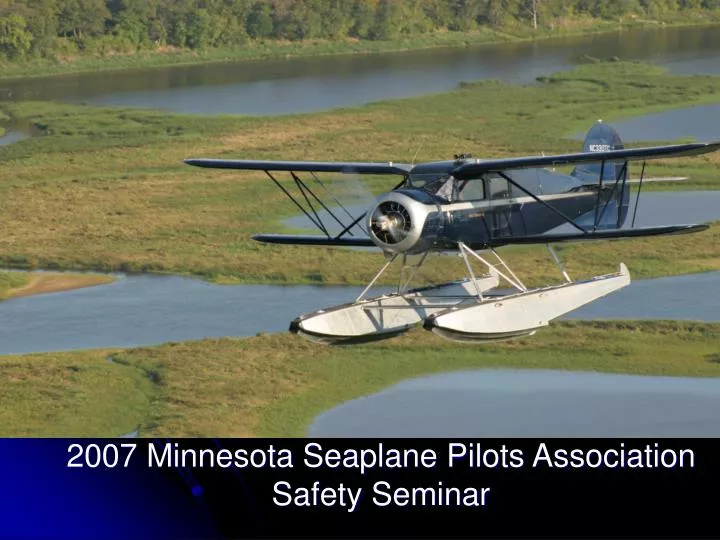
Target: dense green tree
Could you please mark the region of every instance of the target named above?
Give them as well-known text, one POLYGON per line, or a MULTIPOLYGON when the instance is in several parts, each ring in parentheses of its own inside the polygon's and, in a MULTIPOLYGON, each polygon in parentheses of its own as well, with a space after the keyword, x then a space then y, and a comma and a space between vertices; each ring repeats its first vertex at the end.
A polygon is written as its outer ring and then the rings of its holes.
POLYGON ((68 36, 72 36, 77 42, 82 43, 84 39, 103 34, 105 30, 105 26, 106 20, 110 18, 111 14, 107 8, 105 0, 65 0, 59 4, 60 8, 58 20, 59 32, 63 35, 68 36))
POLYGON ((696 10, 702 8, 702 0, 681 0, 680 5, 681 9, 686 10, 696 10))
POLYGON ((5 16, 0 17, 0 52, 10 59, 21 58, 31 50, 32 36, 27 28, 27 23, 23 16, 17 13, 10 13, 5 16))
POLYGON ((136 45, 146 44, 151 40, 150 31, 151 23, 156 17, 156 6, 152 3, 145 0, 115 0, 108 6, 113 14, 112 21, 112 27, 115 34, 126 39, 136 45))
POLYGON ((326 0, 320 4, 322 22, 322 37, 330 39, 341 39, 348 36, 354 24, 352 16, 353 2, 349 0, 326 0))
POLYGON ((403 7, 402 3, 391 0, 381 0, 376 11, 376 19, 371 37, 375 39, 386 40, 396 39, 401 34, 404 23, 403 16, 403 7))
POLYGON ((454 16, 452 8, 452 2, 445 0, 428 0, 421 3, 427 17, 436 27, 443 28, 449 28, 454 21, 454 16))
POLYGON ((165 46, 196 49, 239 46, 251 39, 307 40, 312 39, 339 40, 350 38, 366 40, 389 40, 441 30, 470 31, 480 26, 505 27, 523 25, 529 28, 554 28, 561 20, 580 15, 612 20, 630 16, 662 17, 677 11, 720 10, 720 0, 0 0, 0 56, 15 61, 31 55, 50 57, 76 53, 78 49, 91 53, 165 46))
POLYGON ((377 2, 374 0, 356 0, 351 10, 351 16, 353 23, 349 31, 349 35, 362 39, 369 39, 373 36, 374 32, 376 18, 377 2))
POLYGON ((481 17, 482 7, 479 1, 473 0, 452 0, 448 3, 452 12, 452 21, 450 25, 450 30, 463 31, 467 31, 475 27, 478 20, 481 17))
POLYGON ((257 2, 253 8, 248 18, 246 28, 249 35, 254 38, 266 38, 272 36, 274 27, 273 22, 272 13, 270 5, 265 2, 257 2))

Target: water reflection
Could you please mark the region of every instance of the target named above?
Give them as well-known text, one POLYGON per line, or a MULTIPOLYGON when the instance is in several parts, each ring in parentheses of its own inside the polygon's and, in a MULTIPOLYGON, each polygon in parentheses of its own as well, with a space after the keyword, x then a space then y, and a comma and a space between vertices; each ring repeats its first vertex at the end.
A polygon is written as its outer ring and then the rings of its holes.
POLYGON ((403 382, 379 393, 348 402, 320 415, 309 429, 309 437, 447 437, 451 438, 578 437, 715 437, 720 431, 720 385, 717 379, 639 376, 536 370, 479 370, 441 374, 403 382))
POLYGON ((51 77, 0 81, 0 100, 61 100, 109 105, 155 108, 180 112, 209 114, 226 113, 261 115, 299 113, 455 89, 459 82, 492 77, 514 82, 533 82, 537 76, 570 68, 576 57, 584 54, 602 58, 617 56, 623 59, 651 61, 685 73, 720 73, 720 34, 715 27, 695 27, 629 31, 529 42, 370 55, 353 55, 237 62, 57 76, 51 77))

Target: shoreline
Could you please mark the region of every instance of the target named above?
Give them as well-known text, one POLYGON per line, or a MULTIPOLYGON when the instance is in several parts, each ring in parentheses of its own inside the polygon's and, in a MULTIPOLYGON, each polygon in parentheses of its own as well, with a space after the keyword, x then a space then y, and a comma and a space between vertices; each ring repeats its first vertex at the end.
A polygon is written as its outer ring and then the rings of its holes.
MULTIPOLYGON (((0 277, 4 273, 16 273, 28 276, 28 281, 19 286, 7 288, 4 293, 0 288, 0 302, 13 298, 58 292, 65 292, 77 289, 114 283, 119 275, 126 277, 180 278, 198 281, 214 285, 227 286, 317 287, 327 288, 364 287, 368 283, 362 280, 336 281, 320 283, 304 276, 298 276, 297 279, 278 280, 268 276, 220 276, 189 271, 139 271, 109 270, 98 267, 69 267, 63 270, 57 270, 57 266, 53 264, 53 270, 39 267, 31 271, 6 265, 0 271, 0 277)), ((717 268, 693 266, 678 271, 656 272, 650 271, 634 279, 649 280, 678 277, 694 276, 720 272, 717 268)), ((378 286, 392 286, 392 282, 378 281, 378 286)), ((720 228, 720 222, 712 222, 711 227, 720 228)), ((533 286, 543 286, 540 282, 533 286)))
POLYGON ((101 285, 108 284, 114 281, 113 277, 109 275, 95 274, 85 273, 87 274, 52 272, 41 271, 30 272, 24 277, 27 277, 24 284, 17 286, 8 288, 2 296, 0 296, 0 301, 23 297, 59 292, 65 292, 77 289, 101 285))
POLYGON ((42 60, 35 64, 17 64, 9 63, 0 65, 5 74, 0 76, 0 81, 6 81, 114 71, 125 71, 237 62, 353 55, 368 55, 419 51, 446 48, 460 48, 540 41, 576 37, 589 34, 596 35, 619 32, 688 27, 710 27, 720 25, 720 14, 716 19, 706 20, 663 21, 651 20, 622 22, 589 19, 586 25, 580 24, 570 30, 544 30, 534 31, 530 28, 514 27, 498 30, 483 27, 469 32, 447 31, 438 31, 413 38, 388 41, 356 40, 287 42, 283 41, 255 42, 246 47, 229 49, 218 48, 203 52, 191 50, 180 50, 176 52, 160 52, 156 50, 144 50, 131 54, 120 54, 102 57, 80 57, 64 64, 54 60, 42 60))

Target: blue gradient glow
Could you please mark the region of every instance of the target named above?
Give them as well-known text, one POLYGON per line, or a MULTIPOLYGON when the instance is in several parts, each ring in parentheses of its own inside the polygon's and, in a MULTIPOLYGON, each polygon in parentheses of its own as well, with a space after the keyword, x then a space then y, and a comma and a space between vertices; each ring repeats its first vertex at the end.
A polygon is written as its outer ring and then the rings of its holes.
POLYGON ((68 468, 68 446, 74 442, 87 443, 96 442, 101 448, 112 441, 41 439, 1 439, 0 444, 0 480, 5 487, 0 492, 0 538, 27 539, 91 539, 95 540, 129 538, 220 538, 200 498, 194 497, 196 489, 187 489, 184 483, 176 481, 177 472, 148 468, 140 444, 133 455, 128 467, 123 468, 124 454, 115 468, 68 468))

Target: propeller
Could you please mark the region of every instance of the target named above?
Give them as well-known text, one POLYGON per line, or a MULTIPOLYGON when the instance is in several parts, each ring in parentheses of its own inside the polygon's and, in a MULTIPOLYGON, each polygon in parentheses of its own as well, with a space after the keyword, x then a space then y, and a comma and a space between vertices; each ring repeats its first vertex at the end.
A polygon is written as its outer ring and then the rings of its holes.
POLYGON ((412 223, 410 215, 408 211, 403 205, 393 201, 386 201, 376 207, 371 217, 371 229, 373 234, 382 242, 389 245, 400 243, 407 237, 412 228, 412 223))

